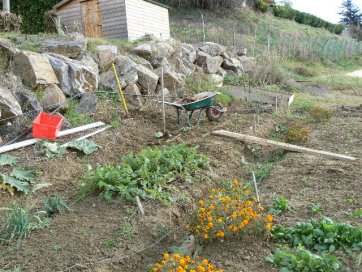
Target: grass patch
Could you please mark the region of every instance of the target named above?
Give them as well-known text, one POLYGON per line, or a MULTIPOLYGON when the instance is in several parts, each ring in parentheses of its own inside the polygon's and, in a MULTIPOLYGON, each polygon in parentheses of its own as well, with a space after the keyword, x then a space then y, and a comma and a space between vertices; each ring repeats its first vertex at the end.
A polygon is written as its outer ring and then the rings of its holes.
POLYGON ((217 103, 221 103, 222 105, 226 105, 230 104, 235 101, 234 97, 233 97, 230 95, 223 92, 221 92, 220 95, 217 96, 216 101, 217 103))
POLYGON ((50 196, 52 197, 48 197, 43 200, 44 211, 46 212, 48 216, 52 216, 55 214, 61 213, 63 211, 70 211, 70 207, 69 206, 62 197, 56 196, 50 196))
POLYGON ((93 170, 89 170, 81 184, 84 192, 100 192, 101 196, 108 200, 112 200, 113 196, 117 194, 128 200, 133 200, 135 196, 139 196, 144 199, 156 199, 161 201, 166 204, 179 198, 168 189, 168 184, 178 181, 197 181, 200 179, 194 175, 201 169, 207 169, 209 166, 209 161, 206 156, 198 154, 196 148, 190 148, 183 145, 175 145, 177 146, 165 147, 163 149, 155 148, 147 148, 142 150, 136 155, 130 154, 123 157, 123 163, 115 166, 111 165, 99 166, 93 170))
POLYGON ((64 116, 72 125, 72 126, 76 127, 91 123, 92 122, 92 118, 89 116, 85 114, 81 113, 76 110, 76 107, 79 102, 76 100, 73 100, 69 101, 69 107, 67 111, 64 116))
POLYGON ((185 83, 186 83, 185 87, 192 93, 195 94, 203 92, 220 92, 221 90, 220 88, 216 86, 204 75, 193 75, 195 76, 191 76, 187 77, 185 83))
POLYGON ((253 171, 254 172, 257 182, 262 182, 270 173, 274 168, 283 158, 285 154, 285 152, 284 151, 280 151, 275 153, 268 159, 264 162, 260 163, 256 163, 256 164, 250 167, 248 171, 250 176, 251 175, 253 171))
POLYGON ((48 218, 43 216, 46 213, 41 211, 35 213, 31 213, 29 207, 20 207, 17 203, 13 203, 9 208, 1 208, 6 211, 5 216, 0 220, 3 221, 3 226, 0 232, 0 244, 6 244, 10 243, 15 239, 19 242, 24 238, 32 231, 39 228, 48 227, 50 222, 48 218))

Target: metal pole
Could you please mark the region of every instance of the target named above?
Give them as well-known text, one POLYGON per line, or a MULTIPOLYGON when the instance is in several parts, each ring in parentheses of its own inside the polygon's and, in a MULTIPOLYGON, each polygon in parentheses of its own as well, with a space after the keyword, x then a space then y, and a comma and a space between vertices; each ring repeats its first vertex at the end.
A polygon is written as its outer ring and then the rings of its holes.
POLYGON ((165 135, 166 130, 166 126, 165 113, 165 102, 164 85, 164 69, 162 65, 161 70, 161 84, 162 100, 162 111, 163 127, 163 132, 165 135))

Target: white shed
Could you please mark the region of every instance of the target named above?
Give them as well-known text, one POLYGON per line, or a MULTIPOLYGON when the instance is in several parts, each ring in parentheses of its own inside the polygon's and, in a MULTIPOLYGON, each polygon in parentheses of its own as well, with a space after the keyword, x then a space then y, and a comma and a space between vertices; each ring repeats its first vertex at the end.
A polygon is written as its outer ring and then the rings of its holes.
POLYGON ((55 13, 59 16, 62 24, 69 32, 78 31, 89 37, 97 37, 118 38, 132 40, 138 39, 146 34, 151 34, 159 38, 166 39, 170 38, 169 11, 169 7, 160 3, 150 0, 63 0, 54 6, 55 13))

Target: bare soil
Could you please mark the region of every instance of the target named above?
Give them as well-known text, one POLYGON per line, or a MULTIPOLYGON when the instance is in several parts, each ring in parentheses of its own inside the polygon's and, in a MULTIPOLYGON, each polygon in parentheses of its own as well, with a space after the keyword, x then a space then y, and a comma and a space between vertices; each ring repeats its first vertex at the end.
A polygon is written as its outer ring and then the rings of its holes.
MULTIPOLYGON (((11 155, 20 157, 20 164, 41 173, 39 180, 53 184, 52 186, 25 197, 19 193, 13 197, 0 191, 0 207, 7 207, 14 201, 31 204, 34 210, 41 207, 43 197, 53 195, 63 196, 71 205, 72 211, 55 215, 49 228, 39 229, 31 233, 18 247, 14 244, 0 247, 0 268, 6 269, 19 266, 25 271, 125 271, 144 272, 173 246, 178 246, 187 235, 183 227, 192 211, 195 203, 213 184, 223 180, 247 178, 248 169, 252 163, 264 161, 274 152, 273 148, 248 145, 214 136, 210 133, 218 128, 252 135, 255 108, 240 102, 231 105, 221 122, 215 123, 203 120, 200 125, 182 131, 175 121, 176 113, 171 109, 167 109, 167 128, 172 137, 165 139, 156 139, 154 134, 162 129, 160 109, 154 105, 147 106, 143 112, 133 111, 129 118, 122 118, 120 128, 110 130, 91 138, 101 146, 101 150, 89 156, 84 156, 71 152, 59 159, 52 160, 42 156, 31 146, 11 153, 11 155), (190 197, 191 201, 180 202, 167 206, 155 201, 144 202, 146 216, 138 214, 136 204, 119 199, 109 202, 92 195, 78 202, 80 187, 75 183, 83 178, 88 165, 117 164, 128 152, 136 152, 148 146, 172 145, 182 142, 190 146, 199 146, 199 152, 210 157, 212 170, 199 174, 212 180, 212 182, 172 184, 190 197), (130 222, 134 230, 134 236, 124 235, 124 220, 130 222), (248 164, 242 163, 243 156, 248 164)), ((360 159, 354 162, 338 161, 297 153, 287 153, 284 158, 260 185, 261 199, 266 206, 270 204, 274 196, 284 196, 290 200, 292 210, 276 218, 276 223, 290 225, 298 221, 324 216, 358 225, 362 224, 361 219, 352 218, 346 213, 361 207, 362 199, 361 173, 362 165, 360 159), (308 208, 311 203, 320 204, 323 209, 321 214, 312 214, 308 208)), ((204 246, 200 254, 227 272, 254 271, 278 271, 264 261, 276 246, 274 242, 246 236, 204 246)), ((312 124, 312 138, 305 146, 349 155, 362 158, 362 117, 348 114, 339 109, 331 121, 321 124, 312 124)), ((260 137, 267 137, 275 130, 275 125, 285 120, 285 114, 272 115, 267 108, 260 116, 260 137)), ((119 118, 119 114, 107 101, 103 101, 94 119, 109 122, 119 118)), ((354 263, 347 259, 346 263, 353 268, 354 263)), ((66 142, 72 139, 69 137, 58 142, 66 142)))

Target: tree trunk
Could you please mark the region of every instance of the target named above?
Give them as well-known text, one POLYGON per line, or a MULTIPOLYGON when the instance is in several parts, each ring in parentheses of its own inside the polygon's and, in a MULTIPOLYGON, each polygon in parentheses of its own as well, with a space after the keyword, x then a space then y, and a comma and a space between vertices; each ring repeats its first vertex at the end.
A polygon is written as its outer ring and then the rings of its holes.
POLYGON ((10 13, 10 0, 3 0, 3 12, 10 13))

